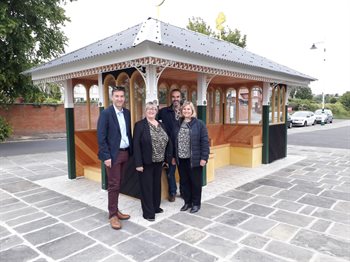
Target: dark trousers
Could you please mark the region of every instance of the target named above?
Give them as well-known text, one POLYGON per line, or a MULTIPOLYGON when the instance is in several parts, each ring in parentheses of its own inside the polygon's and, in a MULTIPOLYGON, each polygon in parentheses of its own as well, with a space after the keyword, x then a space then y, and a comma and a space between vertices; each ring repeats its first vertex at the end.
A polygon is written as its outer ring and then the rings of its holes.
MULTIPOLYGON (((176 165, 171 165, 173 164, 169 163, 169 168, 166 169, 167 180, 168 182, 169 196, 176 196, 177 187, 176 182, 175 173, 176 169, 176 165)), ((180 188, 181 190, 181 187, 180 188)))
POLYGON ((107 167, 106 168, 107 175, 108 179, 108 202, 109 218, 110 218, 117 215, 118 209, 118 201, 121 183, 122 177, 122 173, 126 165, 129 156, 128 151, 119 151, 118 155, 115 161, 112 165, 111 168, 107 167))
POLYGON ((147 165, 143 165, 143 172, 138 172, 140 184, 141 194, 141 202, 143 214, 143 218, 154 218, 156 210, 160 208, 161 196, 161 183, 162 163, 160 162, 158 163, 154 163, 147 165))
POLYGON ((183 195, 185 203, 193 205, 197 205, 200 206, 201 204, 202 182, 202 171, 203 167, 200 166, 191 168, 191 166, 190 159, 179 159, 179 164, 178 169, 179 167, 180 182, 183 188, 183 195))

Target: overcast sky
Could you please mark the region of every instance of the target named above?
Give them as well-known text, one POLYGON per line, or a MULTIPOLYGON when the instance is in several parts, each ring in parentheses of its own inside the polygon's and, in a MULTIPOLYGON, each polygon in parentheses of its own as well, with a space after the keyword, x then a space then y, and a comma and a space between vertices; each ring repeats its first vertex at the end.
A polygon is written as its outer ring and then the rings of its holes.
MULTIPOLYGON (((238 28, 242 34, 247 34, 247 45, 246 49, 284 65, 319 79, 310 85, 314 93, 342 94, 350 89, 350 0, 165 0, 160 9, 159 20, 181 27, 186 27, 189 17, 202 17, 214 30, 216 18, 221 11, 226 15, 226 25, 233 29, 238 28), (320 49, 310 50, 311 45, 316 42, 322 42, 317 45, 320 49)), ((110 0, 78 0, 65 6, 67 16, 71 18, 71 22, 66 24, 64 31, 69 40, 66 52, 70 52, 133 26, 144 21, 149 17, 158 18, 155 5, 163 0, 130 0, 126 1, 110 0)))

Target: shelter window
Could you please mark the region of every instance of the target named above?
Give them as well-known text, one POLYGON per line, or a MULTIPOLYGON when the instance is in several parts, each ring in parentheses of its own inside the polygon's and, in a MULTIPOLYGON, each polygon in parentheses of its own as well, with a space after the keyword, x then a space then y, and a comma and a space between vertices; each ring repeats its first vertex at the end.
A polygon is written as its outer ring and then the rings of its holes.
POLYGON ((118 77, 116 81, 116 84, 119 86, 123 86, 125 89, 125 107, 129 109, 130 109, 130 81, 129 76, 125 73, 121 73, 118 77))
POLYGON ((246 88, 241 88, 239 89, 238 100, 238 105, 239 105, 238 109, 239 123, 248 123, 249 118, 248 113, 249 115, 249 90, 246 88))
POLYGON ((166 107, 167 106, 168 96, 168 90, 166 85, 164 84, 160 84, 158 91, 159 107, 160 108, 166 107))
POLYGON ((188 88, 186 86, 182 86, 184 87, 181 87, 180 92, 181 90, 181 97, 182 101, 186 101, 188 98, 188 88))
POLYGON ((197 92, 196 91, 192 91, 191 96, 191 100, 194 106, 197 106, 197 92))
POLYGON ((284 100, 285 94, 285 88, 282 86, 278 85, 274 87, 273 87, 271 91, 270 102, 271 100, 270 106, 269 121, 271 124, 275 124, 284 123, 285 121, 285 116, 284 118, 285 112, 285 98, 284 100))
POLYGON ((207 119, 209 124, 213 124, 214 122, 215 113, 214 104, 214 91, 212 87, 211 86, 208 90, 207 95, 207 99, 208 117, 207 119))
POLYGON ((215 89, 215 104, 214 111, 215 109, 214 118, 214 123, 219 124, 217 123, 221 123, 221 91, 217 89, 216 91, 215 89))
POLYGON ((250 123, 252 124, 256 124, 261 122, 262 116, 262 89, 259 87, 253 87, 251 91, 251 104, 250 123))
POLYGON ((146 89, 145 88, 145 84, 143 79, 141 75, 137 75, 135 78, 134 85, 134 116, 135 116, 134 120, 135 122, 140 120, 143 118, 145 106, 145 97, 146 99, 145 93, 146 89))
POLYGON ((237 93, 235 89, 233 88, 231 88, 227 90, 226 94, 226 98, 225 117, 225 123, 227 124, 231 124, 236 123, 236 105, 237 93))

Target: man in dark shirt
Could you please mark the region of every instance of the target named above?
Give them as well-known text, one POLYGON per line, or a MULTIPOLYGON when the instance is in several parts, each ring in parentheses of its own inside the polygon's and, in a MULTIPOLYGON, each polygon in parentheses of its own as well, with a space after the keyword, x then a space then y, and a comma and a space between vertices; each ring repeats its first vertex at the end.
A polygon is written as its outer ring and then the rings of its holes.
MULTIPOLYGON (((173 132, 180 116, 181 98, 181 93, 179 89, 173 89, 170 94, 172 103, 169 107, 165 107, 160 110, 158 114, 158 120, 164 124, 167 133, 171 140, 174 146, 175 142, 175 136, 173 132)), ((169 168, 166 170, 169 188, 169 195, 168 200, 174 203, 176 194, 177 188, 175 176, 176 164, 169 163, 169 168)), ((180 193, 181 191, 181 184, 180 186, 180 193)))

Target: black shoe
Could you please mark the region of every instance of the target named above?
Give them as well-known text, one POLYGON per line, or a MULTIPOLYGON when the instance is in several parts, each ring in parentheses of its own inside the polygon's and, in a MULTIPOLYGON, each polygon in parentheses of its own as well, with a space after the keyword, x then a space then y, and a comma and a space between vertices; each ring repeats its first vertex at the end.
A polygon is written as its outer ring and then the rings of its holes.
POLYGON ((195 205, 191 208, 190 213, 195 213, 199 211, 200 210, 200 206, 196 205, 195 205))
POLYGON ((157 208, 159 209, 156 209, 155 213, 157 214, 158 213, 162 213, 165 211, 161 208, 157 208))
POLYGON ((151 222, 155 221, 155 219, 156 218, 152 217, 147 218, 149 217, 145 217, 143 218, 151 222))
POLYGON ((179 210, 182 211, 186 211, 192 207, 192 205, 190 204, 184 204, 184 206, 179 210))
POLYGON ((170 203, 171 202, 175 202, 175 195, 169 195, 168 199, 170 203))

